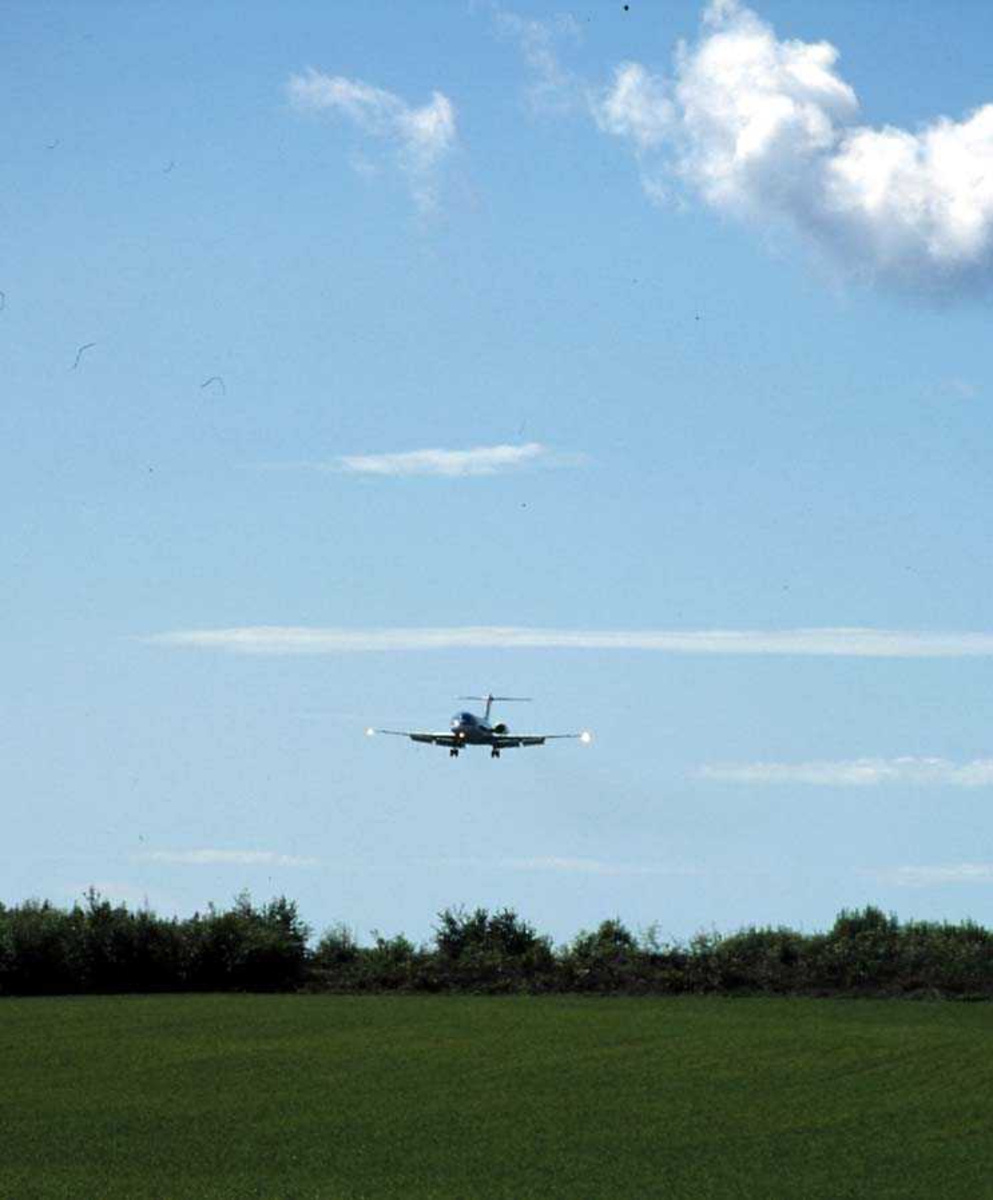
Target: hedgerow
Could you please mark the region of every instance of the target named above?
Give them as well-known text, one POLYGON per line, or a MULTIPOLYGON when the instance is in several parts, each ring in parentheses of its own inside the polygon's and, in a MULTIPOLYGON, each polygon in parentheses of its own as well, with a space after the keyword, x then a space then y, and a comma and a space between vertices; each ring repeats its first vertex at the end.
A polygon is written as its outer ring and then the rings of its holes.
POLYGON ((974 923, 902 922, 874 906, 841 912, 829 932, 806 934, 784 927, 748 927, 728 935, 705 931, 682 943, 662 943, 655 928, 636 936, 619 919, 608 919, 559 948, 511 909, 444 909, 438 916, 432 941, 419 947, 402 935, 375 935, 365 946, 345 924, 332 925, 314 943, 293 902, 281 896, 258 906, 244 893, 226 910, 211 907, 186 919, 168 918, 114 904, 92 891, 68 910, 37 899, 0 910, 0 995, 183 991, 244 991, 425 992, 654 994, 934 996, 993 999, 993 933, 974 923))

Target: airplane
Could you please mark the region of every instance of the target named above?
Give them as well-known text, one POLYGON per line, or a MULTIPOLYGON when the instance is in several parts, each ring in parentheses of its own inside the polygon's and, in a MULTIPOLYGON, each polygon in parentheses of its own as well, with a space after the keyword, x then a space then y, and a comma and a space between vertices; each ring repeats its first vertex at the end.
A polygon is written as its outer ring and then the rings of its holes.
POLYGON ((485 713, 481 716, 468 711, 457 712, 450 721, 450 732, 423 732, 368 728, 366 735, 384 734, 407 737, 416 742, 449 747, 450 757, 457 758, 461 750, 472 745, 490 746, 491 758, 499 758, 503 749, 542 745, 548 740, 577 739, 587 745, 593 740, 589 730, 579 733, 532 735, 512 734, 505 722, 490 723, 490 714, 494 702, 527 701, 528 698, 487 695, 485 696, 463 696, 458 699, 485 702, 485 713))

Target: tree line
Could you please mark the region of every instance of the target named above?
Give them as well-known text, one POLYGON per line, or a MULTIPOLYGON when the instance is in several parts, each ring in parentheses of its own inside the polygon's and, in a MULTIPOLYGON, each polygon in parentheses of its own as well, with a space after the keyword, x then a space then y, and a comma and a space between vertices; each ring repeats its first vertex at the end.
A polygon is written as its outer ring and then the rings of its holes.
POLYGON ((559 946, 512 910, 450 908, 439 913, 431 942, 417 946, 403 936, 375 936, 363 946, 345 924, 332 925, 315 943, 294 902, 282 897, 257 905, 244 893, 227 909, 210 908, 183 920, 111 903, 92 890, 68 910, 40 900, 0 909, 0 995, 205 991, 426 992, 648 994, 764 994, 824 996, 939 996, 964 999, 993 999, 993 933, 976 923, 903 922, 873 906, 841 912, 828 932, 806 934, 784 927, 749 927, 732 934, 700 933, 684 943, 662 941, 655 926, 637 935, 613 918, 559 946))

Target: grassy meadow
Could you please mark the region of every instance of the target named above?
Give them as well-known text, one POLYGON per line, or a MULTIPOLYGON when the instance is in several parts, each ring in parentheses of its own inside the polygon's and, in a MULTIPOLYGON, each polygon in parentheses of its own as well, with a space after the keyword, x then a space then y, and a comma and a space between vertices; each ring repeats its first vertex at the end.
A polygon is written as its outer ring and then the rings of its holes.
POLYGON ((792 1197, 916 1197, 993 1195, 993 1008, 985 1004, 777 999, 257 995, 0 999, 0 1196, 13 1198, 264 1197, 792 1197))

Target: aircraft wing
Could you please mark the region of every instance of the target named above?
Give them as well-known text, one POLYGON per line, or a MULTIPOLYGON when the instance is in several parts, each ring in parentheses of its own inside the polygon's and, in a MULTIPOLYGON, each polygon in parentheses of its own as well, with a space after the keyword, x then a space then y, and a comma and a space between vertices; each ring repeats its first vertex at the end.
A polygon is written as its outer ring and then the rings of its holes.
POLYGON ((374 729, 372 733, 407 737, 415 742, 449 747, 462 746, 464 743, 451 734, 442 732, 429 732, 400 731, 385 729, 374 729))
POLYGON ((535 735, 495 734, 492 739, 492 745, 499 749, 504 749, 542 745, 548 740, 567 739, 580 739, 587 743, 590 739, 589 734, 535 735))

